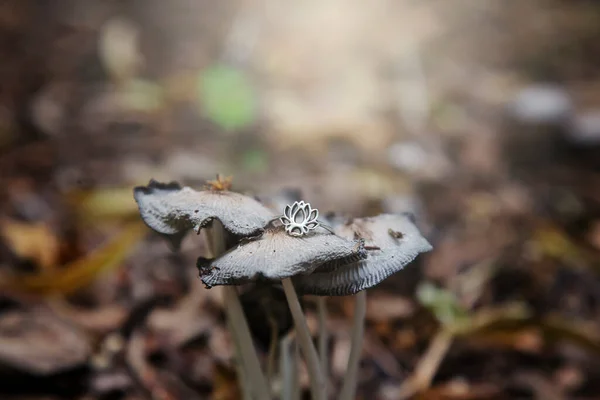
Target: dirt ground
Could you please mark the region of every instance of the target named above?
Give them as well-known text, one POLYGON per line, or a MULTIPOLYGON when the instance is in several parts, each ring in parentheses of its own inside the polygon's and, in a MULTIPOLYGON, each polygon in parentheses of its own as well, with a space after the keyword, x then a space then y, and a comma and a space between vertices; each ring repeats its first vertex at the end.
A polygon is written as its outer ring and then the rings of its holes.
MULTIPOLYGON (((276 200, 282 190, 295 189, 320 210, 361 216, 410 211, 434 249, 368 292, 367 324, 358 384, 359 399, 600 399, 600 3, 592 0, 469 1, 463 0, 290 1, 90 0, 6 0, 0 2, 0 399, 240 399, 219 288, 204 289, 194 263, 206 251, 202 236, 187 237, 178 253, 142 224, 131 190, 152 178, 199 187, 219 173, 233 176, 233 189, 276 200)), ((268 364, 273 331, 264 327, 275 319, 280 339, 292 328, 280 291, 247 285, 240 290, 261 358, 268 364)), ((328 298, 331 384, 337 390, 347 365, 354 298, 328 298)), ((310 328, 317 330, 315 298, 304 298, 310 328)), ((300 381, 308 399, 308 376, 300 367, 300 381)))

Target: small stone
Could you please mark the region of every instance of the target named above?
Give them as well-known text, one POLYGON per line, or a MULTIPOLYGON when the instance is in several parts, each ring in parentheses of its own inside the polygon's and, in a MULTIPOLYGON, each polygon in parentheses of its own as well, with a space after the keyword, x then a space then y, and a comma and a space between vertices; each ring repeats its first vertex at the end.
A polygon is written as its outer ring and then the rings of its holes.
POLYGON ((545 84, 543 85, 535 85, 522 89, 517 95, 514 100, 509 106, 509 113, 515 119, 523 123, 535 125, 536 124, 550 124, 559 123, 570 117, 573 110, 572 100, 567 92, 558 85, 545 84))

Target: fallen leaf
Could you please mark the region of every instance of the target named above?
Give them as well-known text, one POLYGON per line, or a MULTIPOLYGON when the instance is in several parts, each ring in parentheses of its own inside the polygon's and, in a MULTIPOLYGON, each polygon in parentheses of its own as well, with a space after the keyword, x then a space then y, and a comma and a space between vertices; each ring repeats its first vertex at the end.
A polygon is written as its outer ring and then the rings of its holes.
POLYGON ((212 400, 236 400, 241 398, 241 394, 235 374, 230 370, 218 364, 215 372, 212 396, 211 397, 212 400))
POLYGON ((35 374, 48 375, 83 364, 88 358, 90 354, 90 348, 86 338, 73 327, 63 322, 47 311, 36 310, 31 312, 11 311, 3 313, 0 317, 0 363, 35 374))
POLYGON ((207 117, 227 131, 232 131, 246 127, 252 124, 257 117, 256 102, 254 90, 245 72, 225 65, 214 65, 202 71, 198 79, 198 101, 207 117))
POLYGON ((413 314, 415 307, 413 303, 405 297, 381 294, 374 294, 369 296, 367 302, 367 319, 371 321, 387 321, 395 319, 407 318, 413 314))
POLYGON ((456 379, 454 380, 437 386, 425 391, 417 397, 417 399, 440 400, 471 400, 494 399, 500 395, 500 390, 496 385, 484 383, 476 384, 470 383, 460 379, 456 379))
POLYGON ((109 219, 115 219, 134 216, 138 214, 138 208, 133 196, 131 187, 125 187, 123 188, 97 189, 90 191, 74 191, 67 194, 66 199, 76 212, 81 221, 87 223, 93 223, 109 219))
POLYGON ((19 258, 33 261, 38 266, 44 270, 49 270, 57 265, 60 253, 60 244, 58 239, 46 223, 25 223, 6 219, 2 221, 0 225, 0 233, 11 249, 19 258))
POLYGON ((4 286, 22 292, 42 294, 66 294, 74 292, 92 282, 98 274, 108 271, 119 266, 122 261, 147 231, 147 228, 139 221, 129 223, 118 235, 103 246, 83 257, 61 268, 55 270, 27 276, 6 276, 0 282, 0 287, 4 286))
POLYGON ((591 228, 589 231, 588 236, 588 242, 598 250, 600 250, 600 220, 599 220, 592 222, 591 228))
POLYGON ((560 387, 554 382, 540 373, 533 371, 518 371, 514 373, 513 381, 517 386, 531 389, 534 393, 534 397, 539 399, 556 400, 560 400, 567 399, 560 387))
POLYGON ((535 253, 552 258, 562 260, 568 263, 574 261, 585 260, 586 256, 585 252, 563 231, 555 227, 549 226, 547 227, 542 227, 534 233, 532 242, 531 244, 535 253))

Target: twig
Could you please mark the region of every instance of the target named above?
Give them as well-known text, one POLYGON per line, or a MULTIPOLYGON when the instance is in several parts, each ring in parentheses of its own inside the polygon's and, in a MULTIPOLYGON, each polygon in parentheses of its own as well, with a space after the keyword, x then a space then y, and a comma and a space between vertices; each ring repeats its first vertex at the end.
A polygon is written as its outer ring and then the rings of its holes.
POLYGON ((347 370, 344 379, 340 396, 340 400, 351 400, 355 398, 357 382, 358 371, 364 335, 364 327, 366 312, 366 291, 361 291, 356 295, 353 322, 351 342, 351 348, 349 357, 347 370))
POLYGON ((316 349, 312 341, 311 335, 298 298, 290 277, 282 280, 283 287, 294 322, 298 340, 306 362, 310 380, 311 392, 313 400, 326 400, 325 389, 325 382, 319 361, 319 357, 316 349))
POLYGON ((191 400, 199 400, 200 398, 196 392, 186 385, 177 377, 164 371, 158 370, 152 367, 147 361, 146 346, 146 341, 142 334, 139 330, 133 332, 127 344, 124 355, 127 369, 145 397, 151 400, 175 400, 179 398, 183 398, 191 400))
POLYGON ((525 321, 528 315, 528 311, 520 305, 516 304, 495 310, 485 310, 477 313, 466 320, 459 320, 442 327, 441 329, 432 340, 428 348, 419 361, 412 376, 405 381, 400 387, 396 396, 400 400, 414 397, 416 393, 426 390, 430 385, 440 365, 447 353, 455 337, 466 336, 485 329, 497 323, 503 322, 517 323, 520 321, 525 321))
POLYGON ((421 358, 415 370, 414 374, 401 385, 397 397, 399 399, 403 399, 412 398, 415 394, 428 388, 431 384, 433 378, 452 343, 454 335, 451 330, 443 328, 433 339, 426 352, 421 358))
MULTIPOLYGON (((233 339, 236 343, 236 347, 240 350, 240 355, 243 367, 246 368, 246 373, 251 385, 251 391, 256 399, 261 400, 266 400, 271 398, 269 385, 262 371, 258 357, 256 353, 250 332, 237 292, 233 286, 224 286, 223 290, 224 296, 225 308, 229 322, 233 339)), ((211 252, 213 256, 221 255, 225 250, 224 228, 220 222, 215 220, 209 230, 211 252)), ((245 381, 239 382, 243 385, 245 381)))

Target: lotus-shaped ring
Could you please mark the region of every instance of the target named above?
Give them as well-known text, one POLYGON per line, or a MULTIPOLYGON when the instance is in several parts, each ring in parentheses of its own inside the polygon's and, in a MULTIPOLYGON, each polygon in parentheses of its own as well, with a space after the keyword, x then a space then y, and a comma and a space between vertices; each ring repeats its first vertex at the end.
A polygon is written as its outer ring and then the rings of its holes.
POLYGON ((310 204, 303 201, 297 201, 290 205, 285 205, 284 214, 280 219, 284 226, 287 233, 292 236, 302 236, 306 234, 311 230, 315 229, 319 226, 318 217, 319 214, 317 209, 313 209, 310 204))

